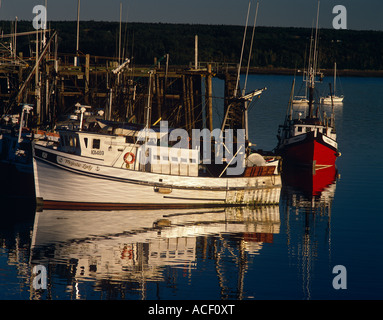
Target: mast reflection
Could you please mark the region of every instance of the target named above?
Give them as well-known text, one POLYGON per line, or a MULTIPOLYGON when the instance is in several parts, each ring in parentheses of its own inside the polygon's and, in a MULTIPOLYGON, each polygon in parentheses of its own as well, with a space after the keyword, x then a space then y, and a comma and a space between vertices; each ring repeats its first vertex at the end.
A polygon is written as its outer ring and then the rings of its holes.
POLYGON ((311 299, 311 283, 313 270, 315 261, 327 258, 319 255, 324 252, 328 252, 328 259, 331 260, 331 210, 335 194, 337 180, 339 176, 336 166, 324 166, 311 170, 294 167, 284 167, 282 176, 283 180, 281 211, 285 218, 286 222, 287 241, 289 254, 290 259, 298 265, 302 283, 302 289, 305 299, 311 299))

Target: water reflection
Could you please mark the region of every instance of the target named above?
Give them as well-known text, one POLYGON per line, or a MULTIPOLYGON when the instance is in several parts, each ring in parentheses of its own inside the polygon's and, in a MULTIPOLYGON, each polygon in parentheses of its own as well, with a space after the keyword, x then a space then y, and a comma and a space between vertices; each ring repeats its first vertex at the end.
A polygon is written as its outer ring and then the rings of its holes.
POLYGON ((311 299, 331 288, 331 280, 322 278, 324 274, 333 275, 329 271, 331 256, 331 210, 336 188, 337 172, 335 168, 324 168, 314 173, 305 171, 284 171, 280 206, 269 206, 258 208, 224 208, 192 210, 116 211, 31 211, 32 205, 18 201, 17 205, 7 200, 2 201, 10 204, 4 212, 0 232, 1 250, 1 269, 5 270, 0 279, 2 297, 28 299, 146 299, 269 299, 311 299), (34 290, 32 269, 36 264, 47 267, 47 290, 34 290), (287 253, 288 264, 284 261, 287 253))
MULTIPOLYGON (((72 298, 81 298, 85 295, 79 289, 78 283, 90 281, 94 291, 103 291, 107 287, 116 286, 133 289, 139 293, 140 298, 146 298, 146 288, 148 283, 168 281, 166 271, 170 269, 181 268, 183 273, 190 276, 191 271, 196 269, 198 258, 211 254, 215 257, 218 281, 223 295, 227 292, 240 290, 246 266, 246 256, 250 254, 258 254, 262 248, 263 243, 273 241, 273 234, 279 233, 280 227, 279 206, 257 208, 235 208, 194 210, 123 211, 119 212, 61 211, 45 211, 36 213, 33 231, 31 264, 48 266, 48 290, 52 290, 54 286, 58 286, 57 277, 66 282, 66 290, 72 298), (219 260, 226 249, 235 256, 235 264, 238 268, 239 277, 235 289, 226 287, 230 285, 224 278, 219 260), (219 238, 219 246, 215 240, 219 238)), ((34 298, 39 298, 39 292, 36 292, 34 298)), ((241 298, 241 293, 237 291, 237 298, 241 298)))
POLYGON ((338 177, 338 170, 333 166, 329 167, 323 167, 314 171, 310 170, 292 167, 284 168, 283 177, 283 183, 281 207, 281 214, 285 216, 286 225, 287 245, 290 259, 297 267, 300 276, 302 292, 305 299, 312 299, 312 276, 314 272, 314 263, 319 260, 323 263, 327 259, 331 262, 331 211, 336 189, 336 184, 338 177), (327 258, 324 254, 328 254, 327 258))

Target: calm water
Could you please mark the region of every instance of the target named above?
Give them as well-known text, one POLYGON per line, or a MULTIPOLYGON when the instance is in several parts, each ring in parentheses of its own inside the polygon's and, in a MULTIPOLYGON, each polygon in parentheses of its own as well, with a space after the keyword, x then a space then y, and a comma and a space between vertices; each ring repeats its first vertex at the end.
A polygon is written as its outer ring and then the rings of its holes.
MULTIPOLYGON (((99 212, 45 211, 36 213, 32 205, 25 201, 12 202, 8 199, 2 199, 0 234, 0 299, 106 300, 113 299, 145 300, 232 299, 238 300, 265 299, 383 299, 383 238, 381 230, 383 226, 383 208, 381 198, 383 174, 383 144, 379 133, 383 128, 383 79, 361 78, 343 78, 340 87, 346 96, 344 105, 335 109, 339 146, 342 156, 337 160, 338 178, 334 181, 335 172, 326 173, 323 179, 328 187, 315 198, 305 196, 303 187, 308 178, 293 182, 285 180, 280 206, 255 209, 229 209, 145 211, 99 212), (35 265, 43 266, 47 271, 47 289, 34 290, 32 271, 35 265), (346 289, 334 290, 332 283, 335 276, 332 272, 335 265, 342 265, 347 269, 346 289)), ((259 148, 270 150, 275 147, 278 125, 283 122, 293 77, 285 76, 250 76, 248 89, 269 88, 252 107, 250 114, 250 137, 259 148)), ((214 88, 216 96, 222 96, 222 83, 217 81, 214 88)), ((219 115, 222 100, 216 99, 214 108, 219 115)))

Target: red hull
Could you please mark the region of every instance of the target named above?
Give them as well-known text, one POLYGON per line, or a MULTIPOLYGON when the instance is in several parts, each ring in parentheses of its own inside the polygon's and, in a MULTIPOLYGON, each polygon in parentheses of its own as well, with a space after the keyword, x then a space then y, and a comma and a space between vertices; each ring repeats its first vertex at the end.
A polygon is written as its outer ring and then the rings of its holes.
POLYGON ((288 185, 301 191, 309 198, 313 196, 320 196, 321 194, 326 188, 335 183, 337 176, 337 171, 335 166, 328 166, 315 170, 315 171, 307 169, 294 170, 294 168, 290 168, 284 171, 283 176, 284 182, 288 185))
POLYGON ((284 146, 283 157, 285 161, 300 165, 315 167, 327 166, 331 166, 335 165, 335 162, 338 155, 338 151, 337 148, 324 141, 322 134, 319 134, 315 136, 313 132, 306 134, 305 138, 300 140, 297 142, 284 146))

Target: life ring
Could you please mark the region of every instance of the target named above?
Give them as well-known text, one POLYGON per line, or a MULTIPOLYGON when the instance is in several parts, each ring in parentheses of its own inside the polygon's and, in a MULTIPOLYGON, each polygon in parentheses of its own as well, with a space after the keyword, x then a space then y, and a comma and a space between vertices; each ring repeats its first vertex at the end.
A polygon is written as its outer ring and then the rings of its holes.
POLYGON ((129 152, 125 154, 124 157, 124 162, 129 165, 134 163, 135 159, 135 155, 131 152, 129 152), (129 155, 131 159, 129 160, 128 161, 129 155))

